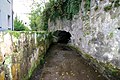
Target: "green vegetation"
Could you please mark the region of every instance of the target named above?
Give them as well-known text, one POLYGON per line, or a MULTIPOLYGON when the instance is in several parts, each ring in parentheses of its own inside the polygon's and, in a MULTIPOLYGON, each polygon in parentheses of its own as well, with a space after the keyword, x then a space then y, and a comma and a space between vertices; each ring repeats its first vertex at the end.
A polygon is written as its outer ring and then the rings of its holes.
POLYGON ((120 69, 116 67, 112 64, 109 62, 108 62, 105 64, 102 63, 105 68, 105 73, 107 76, 111 76, 111 79, 120 80, 120 69))
POLYGON ((115 7, 119 7, 120 5, 120 0, 116 0, 114 6, 115 7))
POLYGON ((9 32, 9 33, 18 39, 20 35, 20 32, 15 31, 13 32, 9 32))
POLYGON ((116 67, 112 64, 110 62, 104 63, 100 61, 98 61, 98 60, 87 53, 84 52, 77 47, 70 45, 68 45, 69 47, 79 53, 86 61, 90 62, 89 66, 90 65, 95 67, 94 68, 98 70, 99 72, 102 67, 104 70, 102 73, 104 75, 108 77, 109 79, 114 80, 120 80, 120 69, 116 67))
POLYGON ((14 22, 14 30, 17 31, 28 31, 29 29, 25 26, 21 20, 20 21, 16 15, 14 22))
POLYGON ((87 13, 88 10, 89 12, 90 10, 90 0, 85 0, 85 4, 84 7, 87 13))
POLYGON ((44 28, 43 25, 43 20, 42 22, 43 18, 42 20, 42 14, 41 9, 42 9, 40 5, 41 4, 36 3, 32 4, 34 5, 32 8, 32 10, 30 14, 29 21, 30 19, 30 26, 33 31, 35 31, 46 30, 45 26, 44 28), (34 8, 35 8, 35 9, 34 10, 34 8))
POLYGON ((109 35, 110 39, 112 38, 114 34, 113 33, 112 31, 109 35))
POLYGON ((115 6, 113 7, 119 7, 120 5, 120 0, 109 0, 112 4, 113 5, 115 6))
POLYGON ((119 7, 120 5, 120 0, 108 0, 112 3, 111 4, 104 7, 104 11, 106 11, 106 12, 112 9, 112 4, 114 8, 115 7, 119 7))
POLYGON ((108 11, 112 9, 112 4, 108 5, 104 7, 104 11, 108 12, 108 11))
POLYGON ((96 11, 98 10, 98 5, 93 9, 96 11))
POLYGON ((46 7, 43 12, 43 15, 49 18, 51 22, 52 21, 53 21, 57 19, 57 18, 60 19, 58 18, 63 18, 72 19, 73 15, 74 15, 79 12, 80 5, 82 0, 50 0, 50 2, 48 3, 46 3, 46 7))
MULTIPOLYGON (((43 8, 39 5, 41 4, 35 3, 33 3, 37 5, 33 6, 33 10, 31 11, 30 18, 31 23, 30 25, 32 29, 33 30, 37 31, 42 30, 47 30, 48 26, 48 22, 51 21, 55 21, 57 19, 61 19, 65 18, 69 20, 72 20, 73 16, 79 12, 79 10, 82 0, 50 0, 49 2, 45 4, 45 8, 43 8), (36 8, 34 11, 34 7, 36 8)), ((84 8, 85 6, 85 10, 88 11, 90 10, 90 0, 86 0, 85 3, 86 1, 84 8)))

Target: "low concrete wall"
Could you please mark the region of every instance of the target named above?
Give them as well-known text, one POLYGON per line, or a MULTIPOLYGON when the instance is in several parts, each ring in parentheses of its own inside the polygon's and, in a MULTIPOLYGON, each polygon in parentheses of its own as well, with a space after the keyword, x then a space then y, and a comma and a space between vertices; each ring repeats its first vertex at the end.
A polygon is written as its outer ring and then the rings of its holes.
POLYGON ((36 67, 40 64, 40 60, 44 58, 43 57, 47 50, 51 42, 51 37, 50 33, 46 32, 0 32, 0 80, 24 80, 28 79, 31 75, 31 74, 36 67))

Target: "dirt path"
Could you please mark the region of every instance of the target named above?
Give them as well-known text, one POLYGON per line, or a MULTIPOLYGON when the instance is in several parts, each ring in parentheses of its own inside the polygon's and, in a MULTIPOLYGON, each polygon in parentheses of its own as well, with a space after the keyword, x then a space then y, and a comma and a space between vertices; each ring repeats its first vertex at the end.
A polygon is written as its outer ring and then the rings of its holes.
POLYGON ((68 47, 64 45, 58 44, 56 45, 52 45, 47 54, 48 55, 45 60, 46 61, 42 70, 42 73, 40 73, 41 71, 40 69, 36 70, 36 72, 35 76, 37 76, 36 78, 34 77, 30 79, 33 80, 108 80, 106 79, 99 73, 87 64, 85 62, 81 57, 81 56, 74 51, 68 47), (40 74, 38 74, 39 72, 40 74))

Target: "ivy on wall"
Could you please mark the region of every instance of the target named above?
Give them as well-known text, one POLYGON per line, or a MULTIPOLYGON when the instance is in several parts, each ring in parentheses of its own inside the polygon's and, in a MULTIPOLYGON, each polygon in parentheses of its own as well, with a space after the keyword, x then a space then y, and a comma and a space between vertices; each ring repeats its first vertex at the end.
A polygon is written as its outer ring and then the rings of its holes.
POLYGON ((72 19, 73 15, 74 15, 79 12, 80 5, 82 0, 50 0, 50 2, 48 3, 46 3, 46 7, 44 11, 43 12, 43 16, 46 16, 47 19, 48 17, 51 21, 56 19, 57 18, 63 18, 72 19))
MULTIPOLYGON (((48 20, 53 21, 55 21, 57 19, 61 19, 65 18, 69 20, 72 20, 73 16, 79 12, 82 0, 50 0, 49 2, 45 4, 45 7, 42 13, 41 12, 40 20, 41 18, 40 22, 41 20, 40 24, 41 22, 40 26, 44 27, 44 30, 47 30, 48 26, 48 20)), ((86 11, 89 11, 90 9, 90 0, 85 0, 85 4, 84 7, 86 11)))

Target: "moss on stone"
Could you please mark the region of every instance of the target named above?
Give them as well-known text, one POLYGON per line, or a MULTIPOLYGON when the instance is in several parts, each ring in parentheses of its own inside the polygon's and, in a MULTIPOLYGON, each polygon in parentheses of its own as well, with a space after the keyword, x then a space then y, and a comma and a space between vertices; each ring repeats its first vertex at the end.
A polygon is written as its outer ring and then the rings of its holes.
POLYGON ((85 7, 86 12, 89 11, 90 11, 90 1, 92 0, 85 0, 84 9, 85 7))
POLYGON ((10 65, 12 62, 12 56, 10 55, 11 56, 6 56, 5 59, 5 63, 3 64, 10 65))
POLYGON ((37 65, 35 63, 31 66, 30 70, 29 70, 27 75, 23 75, 25 76, 21 79, 24 80, 29 80, 32 75, 33 71, 36 69, 37 65))
POLYGON ((91 66, 92 66, 100 72, 101 67, 102 68, 102 72, 103 76, 104 76, 111 80, 120 80, 120 69, 116 67, 110 63, 108 62, 106 63, 99 61, 98 60, 94 58, 90 55, 86 53, 85 53, 78 48, 74 46, 68 45, 70 47, 78 52, 79 52, 79 53, 85 60, 89 62, 91 66), (104 69, 103 70, 103 68, 104 68, 104 69))
MULTIPOLYGON (((18 78, 22 80, 29 80, 29 79, 38 65, 43 65, 44 63, 44 56, 46 52, 46 51, 49 47, 50 43, 51 45, 52 34, 48 33, 50 32, 41 31, 35 32, 37 31, 18 31, 20 32, 14 31, 7 31, 9 32, 5 31, 7 32, 2 32, 2 36, 1 37, 7 34, 10 35, 13 40, 12 44, 13 50, 12 48, 12 53, 8 55, 5 56, 4 69, 5 67, 5 74, 7 74, 8 78, 12 79, 15 80, 13 79, 18 79, 18 78), (35 50, 38 49, 38 55, 34 57, 38 59, 37 60, 33 60, 33 62, 31 63, 27 64, 29 63, 27 62, 31 60, 31 56, 31 55, 35 53, 34 52, 33 50, 37 51, 35 50), (18 38, 23 38, 26 40, 22 43, 21 41, 22 40, 18 38), (21 64, 22 61, 26 61, 29 57, 29 60, 28 61, 21 64), (22 47, 23 47, 22 50, 18 50, 22 47), (26 69, 27 66, 26 65, 28 64, 28 69, 26 69), (18 45, 20 44, 24 44, 25 45, 18 45), (38 44, 39 46, 35 45, 38 44), (25 66, 25 69, 24 67, 22 66, 25 66), (22 72, 22 69, 24 71, 22 72), (20 42, 15 42, 18 41, 20 42), (25 74, 21 74, 23 73, 24 73, 25 74), (36 43, 35 41, 36 39, 36 43), (19 73, 20 71, 20 75, 19 73), (9 66, 11 67, 8 67, 9 66)), ((0 55, 1 65, 3 61, 3 60, 1 56, 0 55)), ((33 59, 33 55, 32 57, 33 59)))
POLYGON ((20 35, 20 32, 14 31, 12 32, 11 30, 9 33, 18 39, 20 35))
POLYGON ((114 0, 109 0, 109 2, 114 3, 114 0))
POLYGON ((37 65, 39 65, 34 63, 30 69, 28 73, 28 78, 30 78, 31 77, 33 72, 37 66, 37 65))
POLYGON ((98 5, 93 9, 96 11, 98 10, 98 5))
POLYGON ((105 72, 107 76, 110 76, 111 80, 115 79, 116 80, 120 80, 120 69, 119 69, 109 62, 108 62, 102 66, 106 67, 105 68, 105 72))
POLYGON ((113 37, 113 33, 112 31, 109 35, 110 39, 113 37))
POLYGON ((104 7, 104 11, 108 12, 108 11, 112 9, 112 4, 108 5, 104 7))
POLYGON ((120 5, 120 0, 116 0, 114 4, 114 7, 119 7, 120 5))
POLYGON ((28 73, 28 75, 26 75, 26 77, 22 80, 29 80, 31 77, 33 73, 38 66, 43 66, 44 62, 45 62, 44 58, 45 54, 43 53, 40 57, 40 58, 38 62, 33 64, 28 73))
POLYGON ((89 23, 84 26, 86 26, 84 30, 84 36, 88 35, 92 32, 90 30, 92 29, 89 27, 89 23))
POLYGON ((84 34, 84 36, 91 34, 90 33, 90 31, 86 31, 84 34))

